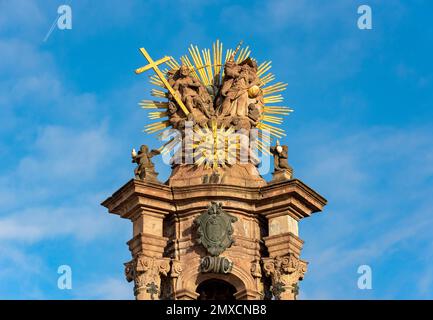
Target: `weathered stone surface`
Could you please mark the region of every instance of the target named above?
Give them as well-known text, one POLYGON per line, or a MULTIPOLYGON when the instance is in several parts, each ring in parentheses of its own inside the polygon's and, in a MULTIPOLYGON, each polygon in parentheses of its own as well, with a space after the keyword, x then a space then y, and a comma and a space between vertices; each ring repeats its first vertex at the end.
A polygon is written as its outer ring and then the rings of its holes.
POLYGON ((298 221, 323 209, 326 200, 299 180, 292 178, 293 171, 289 163, 288 146, 279 143, 269 148, 273 138, 284 135, 284 128, 280 128, 282 116, 291 112, 291 108, 273 105, 282 101, 281 96, 274 94, 285 89, 286 83, 267 84, 274 78, 268 73, 270 62, 258 65, 256 59, 249 56, 248 48, 241 49, 242 42, 233 50, 228 50, 223 61, 222 46, 218 40, 213 47, 213 54, 203 49, 202 56, 197 47, 189 49, 193 64, 184 59, 179 63, 170 57, 154 60, 144 48, 139 48, 149 64, 134 70, 138 74, 151 69, 157 74, 150 81, 163 89, 153 90, 153 95, 164 100, 144 100, 139 104, 150 111, 149 118, 159 120, 145 126, 145 132, 161 134, 160 139, 167 133, 172 137, 158 149, 149 151, 148 146, 142 145, 139 151, 131 150, 132 161, 136 164, 135 177, 102 203, 110 212, 131 221, 133 225, 133 236, 128 245, 133 259, 124 265, 127 281, 134 281, 136 299, 188 299, 226 297, 240 299, 295 299, 298 293, 298 282, 303 278, 307 264, 300 259, 303 242, 299 237, 298 221), (164 185, 158 181, 152 158, 160 153, 171 156, 172 173, 164 185), (259 173, 260 154, 269 151, 274 157, 274 170, 272 182, 267 183, 259 173), (169 68, 163 72, 159 66, 166 62, 169 68), (227 294, 215 293, 216 289, 227 294))
POLYGON ((202 166, 198 167, 193 165, 179 165, 174 168, 167 184, 174 187, 207 184, 219 184, 240 186, 249 187, 258 187, 265 186, 266 182, 260 175, 256 166, 251 163, 241 164, 237 163, 229 167, 213 169, 202 166))
MULTIPOLYGON (((139 257, 144 261, 150 261, 148 271, 135 271, 135 275, 128 278, 137 282, 136 299, 197 299, 196 289, 199 284, 208 279, 218 279, 230 282, 236 289, 235 298, 240 299, 263 299, 270 296, 271 291, 278 295, 278 299, 295 299, 297 284, 302 278, 306 270, 306 262, 299 259, 304 242, 298 236, 297 221, 321 210, 327 201, 299 180, 293 179, 260 186, 249 187, 226 184, 206 184, 175 186, 163 185, 142 180, 131 180, 102 203, 109 211, 133 222, 133 237, 128 244, 135 262, 139 257), (233 263, 230 273, 201 272, 201 260, 210 254, 197 240, 197 227, 193 221, 207 210, 211 201, 221 203, 224 211, 238 220, 232 223, 234 244, 224 250, 224 257, 233 263)), ((133 270, 134 262, 127 267, 133 270)))
POLYGON ((293 177, 293 170, 291 169, 285 169, 281 170, 273 172, 273 178, 271 182, 270 183, 280 182, 282 181, 291 180, 293 177))

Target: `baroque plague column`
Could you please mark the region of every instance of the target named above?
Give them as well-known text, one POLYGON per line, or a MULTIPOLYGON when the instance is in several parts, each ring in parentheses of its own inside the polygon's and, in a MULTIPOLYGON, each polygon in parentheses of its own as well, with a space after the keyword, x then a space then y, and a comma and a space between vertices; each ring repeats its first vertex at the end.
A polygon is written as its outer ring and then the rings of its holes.
POLYGON ((191 46, 189 50, 190 56, 182 56, 179 62, 170 56, 154 61, 144 48, 140 49, 150 64, 136 70, 137 75, 151 69, 157 74, 150 77, 151 83, 161 88, 152 90, 153 95, 164 100, 144 100, 141 104, 143 108, 150 109, 149 118, 157 121, 146 126, 145 131, 149 133, 159 132, 158 137, 166 142, 159 149, 151 150, 143 144, 138 151, 132 150, 132 162, 136 163, 135 177, 102 203, 110 212, 133 222, 133 237, 128 243, 132 258, 125 266, 126 280, 134 282, 134 293, 137 300, 178 299, 271 299, 292 300, 298 298, 299 284, 307 270, 307 262, 300 258, 303 242, 299 237, 298 221, 320 211, 326 203, 325 199, 298 179, 293 178, 293 172, 288 162, 288 148, 277 141, 271 146, 273 139, 281 139, 286 134, 279 126, 282 122, 281 115, 287 115, 292 109, 273 105, 282 101, 282 96, 277 93, 285 89, 285 83, 270 84, 275 78, 269 71, 271 62, 258 63, 251 56, 248 47, 227 50, 223 60, 221 43, 217 40, 212 51, 191 46), (159 182, 152 159, 161 154, 170 159, 171 175, 165 183, 159 182), (264 157, 272 155, 274 159, 273 179, 268 182, 263 179, 258 169, 262 162, 260 155, 264 157))

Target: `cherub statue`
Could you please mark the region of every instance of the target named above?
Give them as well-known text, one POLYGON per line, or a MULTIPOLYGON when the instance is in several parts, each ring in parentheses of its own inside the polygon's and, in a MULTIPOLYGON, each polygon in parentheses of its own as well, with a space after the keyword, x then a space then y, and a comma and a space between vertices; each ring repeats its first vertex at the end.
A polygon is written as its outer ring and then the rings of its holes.
POLYGON ((248 117, 250 122, 253 127, 257 126, 261 116, 260 111, 257 105, 253 103, 250 103, 248 106, 248 117))
POLYGON ((170 124, 171 124, 174 129, 183 129, 185 126, 185 122, 187 119, 186 117, 182 117, 179 113, 179 108, 176 104, 175 102, 171 101, 168 102, 167 112, 169 119, 170 124))
POLYGON ((247 132, 251 129, 251 123, 248 117, 241 117, 235 116, 231 118, 231 123, 237 132, 238 131, 243 130, 247 132))
POLYGON ((143 180, 156 180, 157 173, 155 171, 154 165, 150 159, 154 156, 160 154, 160 150, 154 150, 148 151, 148 145, 141 145, 140 149, 137 154, 136 149, 132 149, 131 155, 132 157, 132 162, 138 165, 134 170, 135 178, 143 180))
POLYGON ((274 158, 274 172, 281 171, 292 170, 291 166, 288 163, 288 146, 286 145, 280 146, 278 139, 276 145, 276 146, 270 148, 270 152, 273 154, 274 158))

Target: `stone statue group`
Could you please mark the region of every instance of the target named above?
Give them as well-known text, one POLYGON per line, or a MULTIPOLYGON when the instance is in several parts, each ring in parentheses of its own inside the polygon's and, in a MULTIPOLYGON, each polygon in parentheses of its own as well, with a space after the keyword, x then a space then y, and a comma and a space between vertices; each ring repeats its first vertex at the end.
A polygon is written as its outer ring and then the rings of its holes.
POLYGON ((192 121, 200 126, 208 124, 211 119, 216 119, 218 126, 223 125, 225 127, 234 126, 236 130, 244 129, 248 130, 256 126, 260 118, 264 105, 263 98, 263 94, 259 86, 260 80, 257 74, 257 63, 249 57, 240 63, 236 63, 233 56, 226 63, 224 67, 224 74, 221 85, 211 85, 206 87, 200 80, 191 75, 192 70, 187 66, 183 65, 177 70, 170 70, 167 75, 168 81, 180 98, 190 113, 187 117, 177 104, 173 96, 168 94, 169 103, 168 112, 170 124, 176 129, 183 129, 185 126, 185 121, 192 121))
MULTIPOLYGON (((211 121, 216 121, 218 127, 228 128, 232 127, 237 131, 248 133, 250 129, 255 128, 260 120, 264 106, 264 99, 259 76, 257 75, 258 67, 255 60, 248 58, 238 63, 234 60, 235 51, 224 65, 224 72, 221 82, 218 74, 212 85, 206 86, 196 77, 192 75, 193 69, 185 65, 177 69, 172 69, 167 72, 166 77, 168 82, 189 112, 187 116, 181 108, 172 93, 167 93, 168 103, 167 114, 169 118, 170 125, 184 134, 185 122, 192 121, 194 125, 211 127, 211 121)), ((142 145, 139 152, 132 150, 132 161, 138 165, 135 170, 135 178, 157 182, 155 168, 150 158, 160 153, 157 149, 149 151, 147 145, 142 145)), ((280 146, 278 141, 276 146, 270 150, 274 157, 274 172, 279 172, 291 169, 288 163, 288 153, 287 146, 280 146)))

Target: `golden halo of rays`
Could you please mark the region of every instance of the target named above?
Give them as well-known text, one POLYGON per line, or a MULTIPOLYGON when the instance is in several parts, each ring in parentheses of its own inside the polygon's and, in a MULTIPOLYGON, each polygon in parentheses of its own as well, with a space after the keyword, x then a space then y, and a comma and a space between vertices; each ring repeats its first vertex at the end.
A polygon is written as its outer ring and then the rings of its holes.
POLYGON ((217 169, 219 166, 224 167, 232 160, 236 160, 237 153, 240 148, 240 144, 236 135, 232 135, 235 131, 233 125, 226 129, 224 126, 218 128, 216 120, 213 118, 210 129, 207 124, 204 127, 194 126, 193 149, 193 153, 194 165, 199 166, 203 165, 207 168, 217 169))
MULTIPOLYGON (((257 143, 257 149, 264 153, 269 154, 269 147, 273 138, 281 138, 286 135, 283 129, 279 126, 283 124, 283 117, 289 115, 293 110, 288 107, 279 104, 283 101, 283 97, 280 93, 286 89, 287 84, 282 82, 273 83, 275 79, 275 75, 270 72, 272 65, 272 61, 265 61, 258 65, 258 70, 257 74, 260 80, 259 86, 263 94, 264 107, 257 128, 261 131, 267 130, 272 138, 259 132, 257 143)), ((224 65, 234 52, 234 49, 227 49, 224 55, 223 43, 217 40, 212 45, 212 49, 204 49, 200 50, 197 46, 191 45, 188 49, 188 54, 181 56, 179 61, 172 57, 166 62, 167 68, 161 71, 167 75, 169 70, 178 70, 182 64, 190 68, 192 76, 198 79, 206 86, 212 86, 217 87, 221 85, 224 74, 224 65)), ((165 129, 170 126, 168 119, 168 101, 143 100, 139 103, 141 107, 149 110, 148 116, 150 120, 159 120, 156 122, 146 125, 144 131, 148 133, 155 133, 165 129)), ((150 83, 158 87, 151 90, 151 95, 157 98, 163 99, 167 99, 167 92, 161 80, 155 75, 151 75, 149 78, 150 83)), ((248 46, 244 47, 240 46, 239 50, 234 60, 239 63, 251 56, 251 51, 248 46)), ((212 163, 212 167, 215 162, 210 162, 198 155, 197 165, 212 163)), ((163 152, 168 152, 174 147, 173 144, 167 143, 162 148, 163 152)), ((199 128, 198 133, 202 135, 207 132, 205 128, 199 128)), ((224 137, 224 128, 217 128, 219 133, 224 137)))

